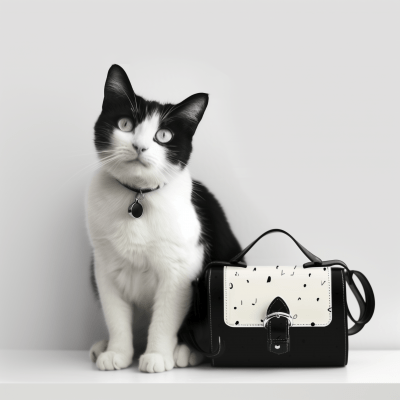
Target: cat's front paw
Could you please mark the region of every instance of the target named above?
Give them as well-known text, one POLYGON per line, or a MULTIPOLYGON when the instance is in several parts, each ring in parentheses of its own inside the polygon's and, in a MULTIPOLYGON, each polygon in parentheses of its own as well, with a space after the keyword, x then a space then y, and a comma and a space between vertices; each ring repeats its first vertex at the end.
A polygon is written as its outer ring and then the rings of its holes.
POLYGON ((174 365, 174 360, 172 356, 166 356, 162 354, 158 353, 145 353, 140 357, 139 362, 139 370, 142 372, 146 372, 150 373, 157 372, 163 372, 168 371, 173 369, 174 365))
POLYGON ((101 340, 92 345, 91 349, 90 349, 89 353, 91 360, 95 363, 97 360, 98 356, 102 353, 107 349, 108 341, 106 340, 101 340))
POLYGON ((107 370, 108 371, 117 370, 129 367, 132 362, 132 356, 128 354, 119 353, 112 351, 105 351, 98 356, 96 361, 96 365, 98 369, 103 371, 107 370))
POLYGON ((174 351, 174 357, 175 365, 179 367, 183 367, 194 366, 198 365, 203 362, 205 358, 204 355, 190 348, 185 344, 177 344, 177 345, 174 351))

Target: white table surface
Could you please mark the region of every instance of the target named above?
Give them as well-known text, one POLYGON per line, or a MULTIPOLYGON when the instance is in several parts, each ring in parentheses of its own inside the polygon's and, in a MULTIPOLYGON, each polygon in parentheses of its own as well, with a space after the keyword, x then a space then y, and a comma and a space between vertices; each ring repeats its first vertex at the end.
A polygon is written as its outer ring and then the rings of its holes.
POLYGON ((165 373, 155 374, 139 373, 136 362, 128 369, 117 371, 98 371, 90 360, 87 351, 46 351, 2 350, 0 354, 0 391, 1 399, 23 398, 25 391, 31 395, 37 395, 41 398, 80 398, 87 390, 98 398, 115 398, 119 392, 123 396, 132 393, 155 396, 162 395, 164 399, 171 396, 192 399, 208 396, 217 397, 241 398, 249 396, 257 396, 267 393, 276 395, 280 398, 315 399, 341 399, 352 398, 395 400, 400 399, 400 351, 350 351, 348 366, 340 368, 213 368, 209 365, 187 368, 178 368, 165 373), (103 385, 109 383, 115 385, 103 385))

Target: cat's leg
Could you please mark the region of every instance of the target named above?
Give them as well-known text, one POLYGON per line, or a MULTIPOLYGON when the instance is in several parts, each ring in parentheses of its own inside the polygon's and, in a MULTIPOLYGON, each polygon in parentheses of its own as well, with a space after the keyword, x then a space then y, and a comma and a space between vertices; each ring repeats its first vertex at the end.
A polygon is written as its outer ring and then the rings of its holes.
POLYGON ((169 266, 165 266, 165 273, 162 273, 160 277, 153 307, 153 313, 148 335, 148 342, 146 350, 139 360, 139 369, 143 372, 164 372, 172 369, 175 363, 173 355, 177 342, 177 333, 190 307, 192 291, 191 286, 191 279, 187 277, 185 271, 189 270, 189 266, 181 264, 179 267, 178 262, 169 266))
POLYGON ((109 334, 108 348, 97 356, 96 365, 100 370, 116 370, 125 368, 131 365, 133 356, 133 337, 132 330, 133 308, 123 297, 113 278, 113 272, 116 266, 115 263, 122 262, 110 256, 111 251, 106 255, 102 252, 95 252, 95 275, 102 307, 109 334))
POLYGON ((205 356, 199 352, 189 347, 183 343, 179 343, 175 348, 174 352, 174 356, 175 366, 180 367, 195 366, 201 364, 205 360, 205 356))

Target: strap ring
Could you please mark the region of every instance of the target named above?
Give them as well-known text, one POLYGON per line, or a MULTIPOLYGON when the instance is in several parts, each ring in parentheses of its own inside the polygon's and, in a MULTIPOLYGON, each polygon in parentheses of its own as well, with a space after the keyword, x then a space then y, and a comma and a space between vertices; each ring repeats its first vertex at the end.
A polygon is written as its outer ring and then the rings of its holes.
POLYGON ((284 317, 285 318, 288 320, 289 326, 292 326, 293 321, 292 317, 288 314, 283 312, 274 312, 276 313, 267 314, 266 317, 263 322, 264 328, 267 329, 268 327, 268 323, 269 323, 271 319, 276 318, 284 317))

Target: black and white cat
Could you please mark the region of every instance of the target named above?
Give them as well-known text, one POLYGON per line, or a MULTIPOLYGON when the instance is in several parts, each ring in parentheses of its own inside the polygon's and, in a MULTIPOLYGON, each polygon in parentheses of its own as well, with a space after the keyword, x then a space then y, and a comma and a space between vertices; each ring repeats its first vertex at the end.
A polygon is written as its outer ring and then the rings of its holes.
MULTIPOLYGON (((178 342, 177 333, 191 305, 192 297, 191 283, 210 260, 226 260, 240 251, 240 246, 233 234, 221 207, 213 195, 201 184, 192 180, 187 166, 192 150, 192 138, 208 104, 208 95, 203 93, 193 95, 176 105, 147 101, 134 93, 125 71, 119 65, 113 65, 109 70, 105 86, 102 111, 95 125, 95 144, 102 166, 91 182, 86 201, 87 225, 94 253, 93 278, 94 289, 98 292, 109 333, 109 339, 94 344, 90 351, 91 358, 100 370, 113 370, 129 367, 134 354, 140 356, 139 369, 144 372, 163 372, 173 368, 199 364, 204 359, 201 354, 178 342), (134 201, 140 188, 144 191, 151 189, 141 201, 144 210, 141 218, 134 218, 128 214, 128 208, 134 201)), ((207 153, 203 156, 207 163, 207 153)))

